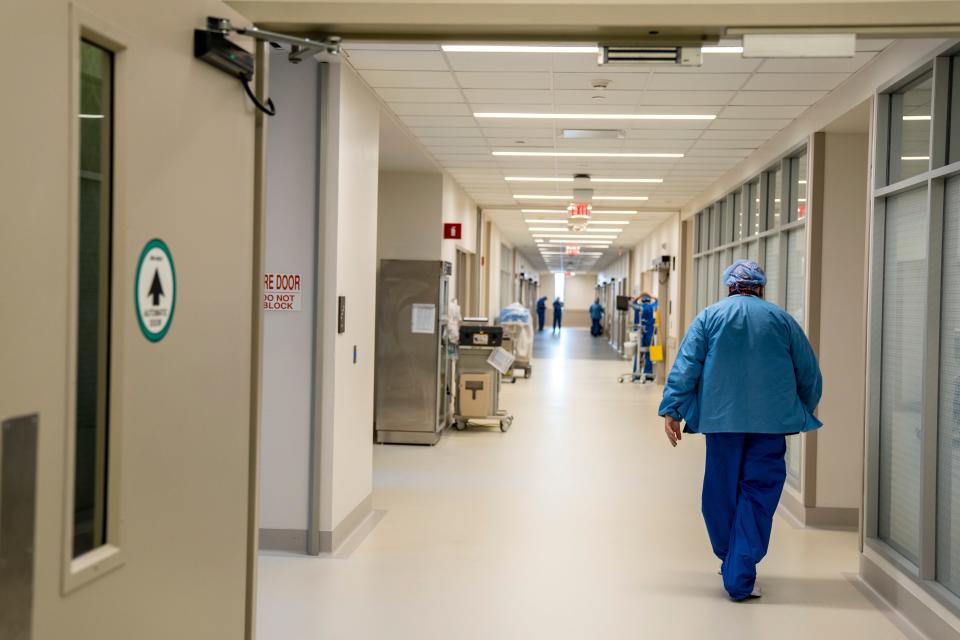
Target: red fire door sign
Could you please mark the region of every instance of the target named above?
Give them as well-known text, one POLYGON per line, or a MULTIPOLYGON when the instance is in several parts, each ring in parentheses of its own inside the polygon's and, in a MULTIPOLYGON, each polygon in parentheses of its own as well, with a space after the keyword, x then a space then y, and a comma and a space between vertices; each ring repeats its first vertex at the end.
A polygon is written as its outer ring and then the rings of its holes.
POLYGON ((444 239, 453 239, 458 240, 462 238, 462 223, 444 223, 444 239))
POLYGON ((285 311, 289 312, 301 310, 301 275, 288 273, 264 273, 263 307, 264 311, 285 311))

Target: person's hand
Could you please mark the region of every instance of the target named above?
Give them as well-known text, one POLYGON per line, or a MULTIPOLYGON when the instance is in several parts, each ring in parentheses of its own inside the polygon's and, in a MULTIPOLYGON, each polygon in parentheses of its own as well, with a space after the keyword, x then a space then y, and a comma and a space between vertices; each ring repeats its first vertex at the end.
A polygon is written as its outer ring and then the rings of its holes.
POLYGON ((682 436, 681 422, 668 415, 669 416, 664 416, 665 424, 665 431, 669 441, 673 447, 676 447, 682 436))

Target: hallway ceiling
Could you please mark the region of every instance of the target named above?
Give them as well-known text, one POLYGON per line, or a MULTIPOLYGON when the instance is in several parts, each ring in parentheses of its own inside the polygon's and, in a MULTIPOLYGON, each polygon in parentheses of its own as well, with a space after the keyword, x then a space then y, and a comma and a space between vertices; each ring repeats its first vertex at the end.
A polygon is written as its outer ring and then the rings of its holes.
MULTIPOLYGON (((580 271, 611 260, 624 247, 633 246, 669 216, 870 61, 890 41, 860 40, 854 58, 818 59, 745 59, 738 53, 704 53, 702 67, 648 65, 598 66, 596 53, 505 53, 444 51, 438 43, 345 42, 346 57, 415 138, 495 220, 509 240, 534 262, 540 257, 527 219, 561 219, 573 186, 568 182, 512 182, 506 177, 571 178, 576 172, 607 179, 662 179, 659 183, 594 182, 594 220, 630 222, 626 225, 602 225, 603 230, 621 229, 602 256, 590 256, 577 262, 580 271), (498 155, 494 152, 672 154, 681 157, 567 157, 498 155), (603 116, 607 119, 498 117, 482 118, 475 113, 583 114, 603 116), (620 137, 601 139, 565 139, 564 129, 608 130, 620 137), (703 119, 635 119, 637 115, 707 116, 703 119), (633 211, 637 214, 602 215, 603 210, 633 211), (522 209, 558 211, 554 213, 522 213, 522 209), (531 194, 555 198, 520 198, 531 194)), ((546 268, 559 269, 558 256, 546 256, 546 268)))

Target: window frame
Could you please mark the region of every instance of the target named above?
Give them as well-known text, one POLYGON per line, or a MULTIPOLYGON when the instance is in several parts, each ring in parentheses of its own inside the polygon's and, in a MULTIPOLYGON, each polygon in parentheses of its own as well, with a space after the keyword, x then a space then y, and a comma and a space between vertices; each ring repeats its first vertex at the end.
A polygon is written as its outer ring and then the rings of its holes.
POLYGON ((941 287, 943 255, 946 180, 960 175, 960 156, 948 165, 949 125, 951 117, 960 115, 960 96, 954 85, 952 106, 950 102, 951 82, 960 80, 956 70, 960 47, 951 42, 929 59, 877 89, 875 94, 872 156, 874 171, 871 201, 868 265, 865 462, 864 473, 863 549, 866 555, 884 560, 955 615, 960 615, 960 598, 937 580, 937 538, 939 450, 938 446, 940 385, 941 287), (920 540, 919 561, 915 564, 879 537, 880 411, 883 304, 884 258, 888 198, 918 187, 926 185, 928 222, 927 245, 927 295, 924 307, 925 317, 921 324, 922 364, 920 540), (896 143, 891 138, 892 119, 897 115, 891 107, 891 95, 924 75, 932 71, 932 111, 929 169, 917 175, 890 183, 890 159, 896 143))
MULTIPOLYGON (((64 498, 61 540, 61 594, 66 596, 94 581, 105 577, 124 565, 121 493, 122 485, 123 432, 120 394, 112 392, 123 375, 120 356, 122 313, 130 297, 121 285, 125 279, 114 271, 109 280, 111 304, 108 341, 109 387, 107 391, 109 423, 109 447, 104 472, 107 479, 105 494, 106 522, 105 543, 75 558, 73 554, 76 451, 76 380, 78 340, 76 316, 79 294, 77 276, 79 229, 80 127, 79 122, 81 41, 87 41, 110 52, 112 56, 111 217, 113 238, 124 237, 124 212, 123 129, 126 101, 124 91, 126 60, 124 53, 132 39, 129 34, 74 3, 67 5, 70 40, 68 89, 70 98, 67 102, 69 171, 67 178, 69 234, 68 255, 68 307, 73 315, 67 342, 67 372, 65 388, 67 413, 63 480, 64 498)), ((111 261, 113 265, 122 265, 120 242, 112 242, 111 261)))

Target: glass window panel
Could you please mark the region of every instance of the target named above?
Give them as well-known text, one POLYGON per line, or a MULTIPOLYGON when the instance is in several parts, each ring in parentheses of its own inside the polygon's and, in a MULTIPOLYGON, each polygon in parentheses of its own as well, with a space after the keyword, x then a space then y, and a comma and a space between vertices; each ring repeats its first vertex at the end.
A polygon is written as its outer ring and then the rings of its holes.
POLYGON ((738 244, 734 249, 733 261, 744 259, 746 259, 747 255, 747 244, 738 244))
POLYGON ((807 154, 805 152, 799 156, 790 160, 790 166, 791 170, 790 177, 790 195, 789 222, 805 219, 807 210, 807 154))
POLYGON ((702 212, 695 214, 693 226, 694 240, 694 253, 699 253, 701 250, 701 222, 702 212))
POLYGON ((769 301, 775 304, 780 304, 780 256, 779 251, 780 239, 778 235, 763 238, 765 255, 763 265, 767 278, 767 283, 764 293, 764 298, 769 301))
POLYGON ((708 264, 706 290, 707 290, 707 304, 708 306, 716 302, 716 298, 717 282, 719 278, 718 267, 718 255, 715 253, 708 256, 708 264))
POLYGON ((720 236, 720 213, 716 207, 710 207, 710 248, 714 250, 717 246, 717 243, 720 236))
POLYGON ((938 512, 937 534, 937 579, 955 594, 960 595, 960 177, 954 177, 946 182, 945 203, 941 313, 939 428, 939 455, 937 508, 938 512))
POLYGON ((932 92, 932 74, 928 73, 891 95, 890 111, 892 120, 890 128, 889 161, 889 182, 894 183, 920 174, 929 169, 930 163, 931 116, 932 92))
POLYGON ((759 184, 759 180, 755 180, 748 185, 748 212, 747 229, 746 234, 747 236, 760 234, 760 214, 761 206, 759 184))
POLYGON ((886 202, 882 316, 879 458, 878 532, 880 538, 913 562, 918 562, 920 517, 922 376, 922 331, 927 283, 927 231, 928 219, 926 186, 889 197, 886 202))
POLYGON ((786 309, 801 326, 805 326, 804 313, 806 274, 806 230, 805 225, 791 231, 787 235, 786 309))
POLYGON ((707 257, 702 257, 697 259, 697 311, 699 312, 707 306, 707 257))
POLYGON ((768 172, 768 180, 767 197, 768 201, 766 211, 767 217, 764 230, 774 229, 779 226, 782 206, 782 172, 779 168, 775 170, 768 172))
POLYGON ((106 543, 107 503, 107 463, 109 428, 109 347, 111 304, 110 281, 112 242, 112 53, 82 40, 80 50, 79 180, 77 291, 77 338, 74 483, 72 557, 77 557, 106 543))
POLYGON ((730 209, 727 205, 726 199, 720 201, 717 205, 719 209, 721 218, 720 241, 720 245, 724 245, 729 244, 732 240, 732 236, 731 232, 732 226, 732 214, 730 209))
POLYGON ((747 244, 747 260, 758 261, 759 259, 759 241, 754 241, 747 244))
POLYGON ((735 241, 743 238, 745 232, 744 227, 745 222, 744 217, 745 215, 743 209, 743 195, 739 189, 733 193, 733 238, 735 241))

